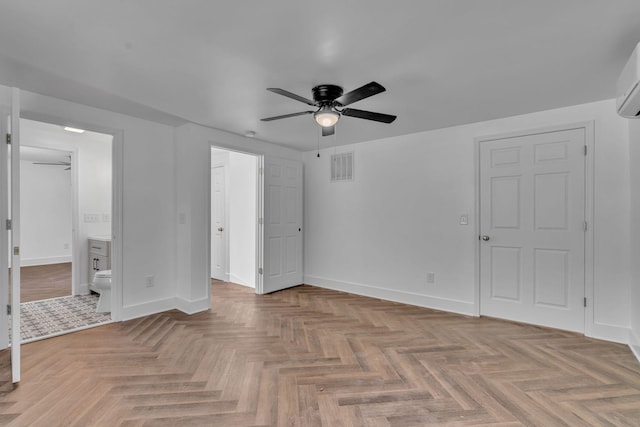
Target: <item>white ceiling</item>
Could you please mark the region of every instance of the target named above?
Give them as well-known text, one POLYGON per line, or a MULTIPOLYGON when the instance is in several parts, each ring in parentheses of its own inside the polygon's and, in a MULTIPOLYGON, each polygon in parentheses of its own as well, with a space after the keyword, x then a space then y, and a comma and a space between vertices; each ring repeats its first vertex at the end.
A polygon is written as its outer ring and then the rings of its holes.
POLYGON ((640 0, 401 0, 325 0, 317 2, 294 0, 247 1, 165 0, 110 1, 98 0, 61 0, 46 2, 35 0, 0 0, 0 83, 174 125, 189 121, 243 135, 248 129, 257 132, 257 138, 303 150, 315 149, 320 131, 310 115, 262 123, 259 118, 307 110, 307 105, 266 91, 266 87, 279 87, 311 99, 311 87, 325 83, 342 85, 346 92, 374 80, 384 85, 388 91, 351 105, 355 108, 399 115, 392 125, 345 117, 337 125, 336 137, 321 138, 321 146, 359 142, 615 97, 615 79, 640 37, 640 0))
POLYGON ((21 133, 20 159, 32 162, 65 162, 69 161, 72 152, 65 148, 72 147, 78 144, 91 143, 95 141, 110 143, 113 136, 89 131, 78 133, 65 131, 62 126, 41 122, 24 119, 20 119, 21 133))

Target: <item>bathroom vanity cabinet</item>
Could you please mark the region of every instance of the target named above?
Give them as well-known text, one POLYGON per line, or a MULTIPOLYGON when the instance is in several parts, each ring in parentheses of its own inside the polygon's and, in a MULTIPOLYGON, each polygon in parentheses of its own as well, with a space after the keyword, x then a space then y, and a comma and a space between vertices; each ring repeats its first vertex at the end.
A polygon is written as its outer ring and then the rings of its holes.
POLYGON ((88 240, 88 255, 89 264, 88 268, 89 276, 88 281, 90 290, 94 290, 92 284, 94 274, 98 271, 111 269, 111 238, 91 237, 88 240))

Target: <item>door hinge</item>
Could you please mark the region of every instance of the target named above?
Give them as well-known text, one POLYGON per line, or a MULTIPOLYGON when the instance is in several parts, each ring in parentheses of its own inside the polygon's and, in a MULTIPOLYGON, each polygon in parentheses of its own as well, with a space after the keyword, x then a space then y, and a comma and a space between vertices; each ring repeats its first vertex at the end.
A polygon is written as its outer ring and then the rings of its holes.
POLYGON ((7 144, 11 144, 11 134, 7 133, 6 136, 6 142, 7 144))
POLYGON ((258 267, 258 272, 261 276, 263 273, 263 268, 261 267, 259 269, 258 267))
POLYGON ((263 225, 264 221, 263 218, 258 218, 258 224, 263 225))
POLYGON ((12 230, 12 220, 10 219, 6 219, 5 226, 6 226, 6 230, 12 230))
POLYGON ((584 154, 586 157, 588 150, 588 148, 586 144, 584 147, 584 154))
POLYGON ((12 313, 12 309, 10 304, 7 304, 6 308, 7 310, 7 315, 11 315, 12 313))
POLYGON ((262 167, 261 166, 258 170, 259 175, 264 175, 264 168, 262 167))
POLYGON ((585 296, 583 302, 584 307, 587 307, 587 299, 585 296))
POLYGON ((583 229, 585 233, 588 229, 588 225, 587 221, 584 221, 583 225, 583 229))

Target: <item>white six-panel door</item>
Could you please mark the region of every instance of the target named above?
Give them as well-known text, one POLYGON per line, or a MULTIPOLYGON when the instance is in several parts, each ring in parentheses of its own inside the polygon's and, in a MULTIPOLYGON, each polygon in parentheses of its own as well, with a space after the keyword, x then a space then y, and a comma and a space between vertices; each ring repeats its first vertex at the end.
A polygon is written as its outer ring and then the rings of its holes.
POLYGON ((225 176, 225 166, 217 166, 212 168, 212 175, 211 198, 212 203, 211 210, 211 234, 212 238, 211 263, 211 277, 215 279, 226 281, 228 280, 227 263, 228 253, 226 241, 227 230, 226 221, 226 199, 225 176))
POLYGON ((302 162, 293 161, 265 156, 263 165, 264 195, 263 203, 264 215, 264 249, 262 286, 261 293, 267 293, 302 284, 303 279, 302 264, 302 162))
POLYGON ((526 135, 480 142, 480 308, 480 314, 574 331, 584 332, 585 260, 585 129, 575 129, 526 135))

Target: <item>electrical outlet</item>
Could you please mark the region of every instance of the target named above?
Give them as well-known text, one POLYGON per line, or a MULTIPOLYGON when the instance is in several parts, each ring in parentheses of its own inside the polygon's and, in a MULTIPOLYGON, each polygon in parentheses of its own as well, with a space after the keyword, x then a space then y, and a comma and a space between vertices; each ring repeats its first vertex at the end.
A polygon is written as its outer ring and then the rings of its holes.
POLYGON ((65 242, 63 245, 63 247, 65 250, 70 248, 70 244, 65 242))
POLYGON ((102 222, 108 223, 111 222, 111 218, 109 213, 103 213, 102 216, 102 222))
POLYGON ((145 283, 146 287, 153 287, 155 284, 154 276, 153 275, 149 275, 145 277, 145 283))
POLYGON ((433 272, 428 272, 427 275, 427 283, 431 284, 435 283, 435 273, 433 272))

